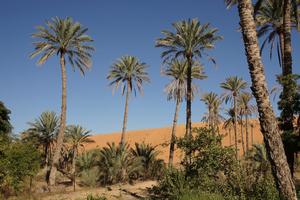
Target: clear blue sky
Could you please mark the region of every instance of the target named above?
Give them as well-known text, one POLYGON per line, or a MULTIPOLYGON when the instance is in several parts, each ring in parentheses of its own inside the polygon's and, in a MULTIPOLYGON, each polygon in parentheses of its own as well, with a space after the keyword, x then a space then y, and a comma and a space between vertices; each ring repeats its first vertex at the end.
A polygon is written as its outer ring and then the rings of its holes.
MULTIPOLYGON (((217 68, 205 60, 200 60, 204 65, 208 79, 197 82, 202 92, 209 91, 222 92, 218 85, 228 76, 237 75, 249 81, 249 75, 241 35, 237 30, 239 21, 236 9, 226 10, 222 0, 183 0, 97 0, 53 0, 49 1, 33 0, 2 0, 0 7, 1 18, 0 58, 0 98, 12 112, 11 119, 15 134, 29 127, 26 123, 39 116, 41 112, 48 110, 60 112, 60 102, 61 88, 60 71, 57 57, 52 57, 44 66, 36 66, 36 59, 30 60, 28 56, 33 49, 31 34, 35 31, 35 26, 44 24, 45 20, 55 16, 64 17, 69 16, 89 28, 88 34, 95 40, 94 44, 96 51, 93 55, 93 65, 91 70, 87 72, 85 78, 77 71, 73 72, 68 65, 68 74, 67 124, 79 124, 96 133, 107 133, 121 130, 124 107, 124 98, 118 92, 113 96, 106 77, 110 66, 119 57, 126 54, 137 56, 140 60, 148 64, 151 83, 145 86, 144 95, 130 100, 129 111, 128 130, 168 126, 172 123, 175 106, 173 101, 168 103, 162 89, 169 80, 165 77, 160 76, 161 61, 160 54, 162 50, 154 47, 155 39, 161 36, 161 29, 171 29, 171 23, 180 20, 190 18, 197 18, 203 23, 210 22, 212 26, 219 29, 219 34, 223 36, 224 40, 217 43, 215 50, 208 52, 217 59, 217 68)), ((269 87, 275 84, 275 75, 281 73, 275 55, 271 63, 266 52, 264 60, 269 87)), ((206 110, 204 105, 197 97, 193 104, 193 121, 199 121, 206 110)), ((299 33, 293 33, 294 67, 299 74, 299 54, 299 33)), ((182 106, 178 123, 184 123, 185 116, 184 107, 182 106)))

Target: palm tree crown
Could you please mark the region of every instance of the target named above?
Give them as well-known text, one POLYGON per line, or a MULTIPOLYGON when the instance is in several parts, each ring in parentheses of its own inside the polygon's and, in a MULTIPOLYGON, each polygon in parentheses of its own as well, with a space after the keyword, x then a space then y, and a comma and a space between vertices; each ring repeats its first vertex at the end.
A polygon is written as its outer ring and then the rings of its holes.
MULTIPOLYGON (((91 143, 95 141, 89 138, 91 136, 90 133, 92 131, 89 131, 85 129, 79 125, 69 125, 66 130, 66 135, 65 137, 67 141, 71 146, 74 151, 77 151, 80 147, 84 147, 85 142, 86 143, 91 143)), ((75 152, 77 153, 79 152, 75 152)))
MULTIPOLYGON (((187 83, 186 85, 187 77, 187 72, 188 64, 186 60, 181 60, 175 59, 168 63, 167 62, 167 66, 164 70, 163 68, 162 74, 171 78, 171 82, 166 85, 165 87, 165 91, 168 96, 168 100, 175 99, 175 100, 179 99, 180 103, 185 97, 186 99, 187 89, 187 83)), ((196 62, 195 61, 192 67, 192 78, 201 80, 207 77, 204 73, 203 70, 203 66, 200 64, 196 62)), ((192 84, 192 97, 197 91, 197 89, 196 85, 192 84)))
POLYGON ((94 49, 93 47, 85 44, 93 41, 90 36, 85 34, 88 29, 83 27, 79 22, 75 22, 69 17, 62 19, 56 17, 49 20, 51 21, 46 21, 46 27, 40 26, 37 27, 38 32, 31 35, 33 36, 31 37, 39 39, 39 41, 34 42, 35 50, 30 56, 32 58, 40 54, 43 54, 40 58, 37 63, 40 65, 45 63, 48 58, 54 55, 66 55, 71 66, 75 69, 77 67, 84 75, 84 69, 91 67, 91 53, 94 49))
POLYGON ((157 39, 156 43, 156 47, 161 47, 165 50, 162 52, 162 56, 166 61, 172 58, 180 56, 184 57, 189 56, 194 57, 192 56, 203 57, 205 49, 211 49, 214 47, 214 43, 218 40, 222 39, 222 37, 216 35, 218 30, 210 27, 210 24, 206 24, 202 25, 200 23, 197 19, 191 19, 184 21, 180 21, 172 24, 175 29, 175 33, 165 30, 161 32, 166 37, 157 39))
POLYGON ((147 66, 145 63, 141 63, 136 57, 132 56, 123 56, 123 57, 113 64, 110 71, 108 77, 107 75, 107 79, 112 80, 110 84, 110 85, 114 85, 117 90, 119 86, 121 83, 121 88, 123 96, 127 87, 130 92, 134 91, 135 95, 137 90, 142 93, 143 92, 143 88, 142 86, 144 82, 150 82, 150 80, 146 71, 147 66))
POLYGON ((226 79, 226 81, 220 84, 221 88, 225 89, 226 90, 230 92, 224 94, 223 97, 224 98, 226 103, 231 100, 232 100, 232 97, 237 97, 241 90, 246 88, 247 87, 247 83, 241 78, 236 77, 238 76, 234 76, 226 79))

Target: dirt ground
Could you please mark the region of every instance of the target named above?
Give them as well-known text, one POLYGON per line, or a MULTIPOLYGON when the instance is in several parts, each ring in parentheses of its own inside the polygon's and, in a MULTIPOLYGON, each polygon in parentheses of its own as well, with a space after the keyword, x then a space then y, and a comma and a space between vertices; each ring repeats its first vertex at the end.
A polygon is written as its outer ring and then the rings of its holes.
POLYGON ((43 196, 38 197, 38 199, 45 200, 86 200, 86 198, 90 193, 94 196, 104 196, 109 200, 134 200, 144 198, 147 196, 147 188, 151 188, 152 186, 156 184, 156 182, 154 181, 146 181, 144 182, 138 182, 132 185, 128 184, 122 185, 116 185, 108 187, 88 188, 79 188, 74 192, 72 191, 72 187, 68 188, 67 187, 67 191, 63 191, 55 194, 48 193, 43 196))

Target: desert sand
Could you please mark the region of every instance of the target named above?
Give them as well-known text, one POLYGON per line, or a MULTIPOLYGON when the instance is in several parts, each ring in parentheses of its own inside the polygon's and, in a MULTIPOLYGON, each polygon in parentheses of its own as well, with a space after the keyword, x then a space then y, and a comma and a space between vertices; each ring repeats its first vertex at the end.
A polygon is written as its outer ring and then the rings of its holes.
MULTIPOLYGON (((160 152, 159 157, 167 162, 168 161, 169 147, 169 142, 171 135, 171 126, 169 127, 157 128, 153 128, 149 129, 128 131, 126 133, 126 141, 131 147, 136 143, 143 143, 150 144, 157 147, 160 152)), ((105 146, 109 143, 113 142, 117 144, 120 142, 120 131, 119 133, 101 134, 96 134, 91 137, 95 142, 86 145, 85 149, 89 150, 105 146)), ((252 145, 252 137, 251 133, 253 132, 253 144, 262 143, 263 137, 260 130, 259 122, 254 119, 249 120, 249 127, 248 126, 249 133, 249 144, 252 145), (253 129, 250 125, 253 124, 253 129)), ((231 130, 223 128, 223 125, 220 125, 220 134, 224 136, 222 141, 222 145, 227 146, 234 145, 234 132, 232 127, 231 130)), ((177 125, 176 134, 177 137, 183 137, 185 132, 185 124, 177 125)), ((242 153, 241 132, 240 127, 238 127, 238 146, 240 153, 242 153)), ((174 162, 177 163, 181 160, 181 153, 177 151, 175 154, 174 162)), ((202 122, 196 122, 198 123, 193 123, 193 127, 202 127, 206 124, 202 122)), ((245 135, 245 130, 243 130, 244 134, 244 142, 246 142, 245 135)))

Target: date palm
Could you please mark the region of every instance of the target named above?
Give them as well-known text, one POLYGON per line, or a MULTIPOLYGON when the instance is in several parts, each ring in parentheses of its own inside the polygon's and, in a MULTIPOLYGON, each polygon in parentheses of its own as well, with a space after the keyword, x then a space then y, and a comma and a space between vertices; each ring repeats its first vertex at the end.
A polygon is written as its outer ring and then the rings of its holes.
MULTIPOLYGON (((171 81, 165 87, 165 91, 168 100, 175 100, 176 102, 175 112, 173 121, 171 137, 170 143, 169 162, 169 166, 171 166, 173 162, 174 153, 175 145, 176 132, 176 128, 178 117, 178 115, 181 103, 186 96, 187 92, 187 74, 188 64, 186 60, 181 60, 175 59, 166 64, 166 69, 163 69, 162 74, 171 78, 171 81)), ((207 77, 204 74, 202 65, 198 63, 194 62, 192 69, 192 79, 203 79, 207 77)), ((192 97, 198 91, 196 85, 192 84, 192 97)))
POLYGON ((125 135, 127 123, 128 113, 128 109, 129 99, 132 92, 136 95, 137 89, 141 93, 143 93, 143 82, 150 82, 147 71, 146 72, 147 66, 145 63, 139 61, 137 57, 131 56, 123 56, 112 65, 108 75, 107 79, 111 80, 110 85, 114 85, 116 90, 121 85, 122 96, 126 93, 125 108, 122 133, 120 144, 125 146, 125 135))
POLYGON ((78 68, 83 75, 85 70, 91 67, 91 53, 94 49, 93 47, 88 45, 88 43, 93 41, 90 36, 86 35, 88 29, 83 27, 79 22, 75 22, 69 17, 62 19, 56 17, 49 20, 51 21, 46 21, 46 26, 37 26, 37 32, 31 35, 38 41, 33 42, 35 49, 30 56, 32 58, 42 53, 42 55, 36 64, 43 65, 51 56, 55 55, 59 56, 60 61, 62 85, 62 98, 60 122, 60 126, 55 150, 51 167, 49 184, 52 186, 55 185, 55 181, 60 152, 62 146, 66 123, 66 94, 67 96, 66 87, 66 58, 73 69, 78 68))
POLYGON ((210 128, 214 130, 214 134, 216 130, 217 131, 218 128, 217 128, 223 119, 223 117, 219 114, 220 110, 220 107, 222 103, 222 101, 219 96, 215 93, 213 92, 209 92, 211 93, 207 93, 202 96, 201 101, 203 101, 207 107, 208 109, 207 121, 210 128))
POLYGON ((264 137, 265 145, 272 167, 272 171, 277 184, 278 190, 285 199, 293 200, 297 199, 295 187, 287 161, 285 154, 281 137, 281 133, 279 129, 275 115, 270 102, 270 99, 264 71, 264 67, 262 63, 258 41, 255 21, 253 15, 254 12, 251 0, 225 0, 229 5, 233 5, 234 3, 238 3, 238 9, 243 40, 249 68, 249 72, 251 77, 252 85, 251 87, 253 95, 256 100, 259 116, 261 130, 264 137))
POLYGON ((47 111, 48 112, 43 112, 38 118, 33 121, 35 122, 30 122, 28 123, 30 127, 26 132, 27 134, 27 139, 31 138, 35 138, 39 146, 42 146, 43 150, 43 154, 45 158, 44 164, 46 168, 46 180, 48 183, 49 179, 50 167, 50 163, 52 155, 52 149, 57 135, 59 124, 59 119, 56 114, 55 112, 51 112, 47 111))
POLYGON ((244 93, 241 93, 238 100, 239 102, 240 112, 242 116, 245 116, 245 121, 246 139, 246 153, 249 149, 249 131, 248 126, 249 122, 248 117, 252 115, 256 110, 256 106, 251 104, 251 99, 252 101, 253 97, 250 93, 246 92, 242 92, 244 93))
POLYGON ((225 89, 226 91, 223 95, 223 97, 225 101, 225 103, 228 103, 229 101, 233 104, 234 112, 234 128, 235 142, 236 158, 238 158, 238 149, 237 130, 237 121, 238 107, 237 100, 239 95, 241 91, 247 87, 247 83, 241 78, 239 78, 236 76, 232 77, 230 77, 226 79, 226 81, 220 84, 221 88, 225 89))
MULTIPOLYGON (((175 32, 165 30, 161 33, 165 36, 156 40, 156 47, 162 47, 163 51, 161 55, 164 61, 180 57, 187 60, 188 65, 187 74, 187 92, 186 119, 186 136, 191 137, 191 112, 192 90, 192 65, 194 60, 201 58, 206 55, 206 51, 213 48, 216 41, 221 40, 219 39, 223 38, 217 35, 217 29, 213 28, 208 24, 201 25, 197 19, 190 19, 177 22, 172 24, 175 30, 175 32)), ((214 62, 214 60, 210 57, 208 58, 214 62)))
POLYGON ((73 176, 73 188, 75 192, 76 178, 76 161, 78 153, 80 148, 84 148, 84 145, 88 143, 92 143, 95 141, 89 138, 91 137, 90 132, 92 131, 89 131, 78 125, 69 125, 66 129, 66 133, 65 137, 68 144, 69 145, 70 145, 72 153, 72 168, 71 172, 73 176))
POLYGON ((231 147, 232 136, 231 138, 231 128, 234 128, 235 115, 234 110, 235 109, 231 108, 226 110, 225 109, 225 114, 227 117, 227 118, 224 122, 223 126, 225 129, 229 129, 229 141, 231 147))

